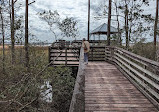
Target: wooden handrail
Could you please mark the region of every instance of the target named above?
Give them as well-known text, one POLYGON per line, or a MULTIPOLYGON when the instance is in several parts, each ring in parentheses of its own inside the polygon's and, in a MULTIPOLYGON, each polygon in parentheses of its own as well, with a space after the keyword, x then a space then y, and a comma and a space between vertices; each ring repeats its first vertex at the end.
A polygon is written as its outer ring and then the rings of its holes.
POLYGON ((122 52, 127 54, 133 57, 146 63, 149 64, 159 67, 159 63, 152 60, 146 58, 138 55, 130 52, 121 48, 115 47, 116 50, 122 51, 122 52))
POLYGON ((84 112, 85 107, 84 102, 84 85, 85 81, 84 70, 85 65, 84 67, 84 49, 82 48, 81 47, 80 54, 79 66, 76 80, 73 93, 71 102, 69 110, 69 112, 84 112))
POLYGON ((59 52, 59 54, 55 56, 53 60, 51 60, 51 50, 52 50, 50 46, 49 48, 49 53, 48 51, 49 55, 49 62, 50 64, 54 64, 54 63, 58 58, 59 57, 61 56, 62 52, 59 52))
POLYGON ((65 48, 65 64, 67 67, 67 48, 65 48))
POLYGON ((107 47, 105 48, 109 48, 106 50, 113 52, 113 55, 110 57, 114 59, 112 60, 123 74, 139 89, 159 110, 159 63, 154 61, 140 56, 125 50, 121 48, 115 47, 114 47, 113 51, 111 48, 107 47))
POLYGON ((130 52, 121 48, 116 47, 106 46, 105 49, 105 61, 107 61, 115 64, 118 69, 136 86, 159 110, 159 63, 154 61, 140 56, 130 52))

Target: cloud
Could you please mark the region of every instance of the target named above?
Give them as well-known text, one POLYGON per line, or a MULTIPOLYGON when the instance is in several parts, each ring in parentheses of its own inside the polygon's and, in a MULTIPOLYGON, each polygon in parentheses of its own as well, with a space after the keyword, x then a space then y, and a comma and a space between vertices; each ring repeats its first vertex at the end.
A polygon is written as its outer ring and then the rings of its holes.
MULTIPOLYGON (((36 35, 38 39, 44 41, 44 40, 48 40, 49 42, 53 42, 54 40, 52 33, 49 31, 49 27, 46 22, 42 21, 38 16, 37 13, 42 11, 45 10, 53 10, 51 11, 57 10, 60 15, 60 16, 63 20, 66 17, 71 17, 76 18, 74 19, 78 21, 78 27, 80 35, 80 38, 87 37, 87 25, 88 19, 87 21, 88 13, 88 0, 36 0, 36 2, 29 6, 29 24, 31 27, 30 32, 33 32, 35 36, 36 35)), ((108 4, 108 1, 102 0, 91 0, 91 25, 90 31, 94 29, 98 26, 105 22, 106 23, 107 23, 107 19, 105 18, 98 20, 94 19, 95 13, 100 7, 101 5, 108 4)), ((153 16, 155 11, 154 9, 154 4, 156 3, 152 1, 151 3, 150 1, 150 6, 148 7, 144 7, 145 11, 144 13, 151 13, 153 16), (153 9, 154 11, 152 11, 153 9)), ((25 9, 24 7, 18 12, 16 13, 24 15, 25 13, 25 9)), ((18 0, 24 5, 25 0, 18 0)), ((70 40, 69 38, 68 40, 70 40)))

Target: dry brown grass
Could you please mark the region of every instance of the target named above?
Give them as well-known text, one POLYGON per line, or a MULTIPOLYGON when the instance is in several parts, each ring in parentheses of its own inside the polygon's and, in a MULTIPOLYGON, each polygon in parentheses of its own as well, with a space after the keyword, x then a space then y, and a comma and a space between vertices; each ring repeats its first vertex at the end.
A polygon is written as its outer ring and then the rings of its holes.
MULTIPOLYGON (((7 50, 12 47, 9 45, 5 45, 5 49, 7 50)), ((15 44, 15 49, 19 48, 23 48, 25 46, 16 46, 15 44)), ((3 48, 2 44, 1 46, 0 44, 0 50, 4 49, 3 48)))
MULTIPOLYGON (((5 49, 9 49, 9 46, 7 45, 5 45, 5 49)), ((3 48, 3 47, 4 46, 0 45, 0 50, 4 49, 3 48)))
MULTIPOLYGON (((33 49, 36 51, 44 51, 47 55, 48 53, 48 46, 32 46, 30 49, 30 50, 33 49)), ((6 54, 10 53, 11 47, 10 45, 5 45, 5 54, 6 54)), ((22 49, 24 50, 24 46, 16 46, 15 44, 15 51, 22 49)), ((4 54, 3 53, 3 47, 4 46, 0 45, 0 55, 4 54)))
MULTIPOLYGON (((48 46, 33 46, 31 47, 38 49, 36 50, 40 49, 38 50, 43 49, 43 50, 46 49, 48 50, 48 46)), ((24 48, 24 46, 21 46, 17 45, 19 46, 15 45, 15 49, 24 48)), ((5 48, 6 50, 10 48, 12 46, 8 45, 5 45, 5 48)), ((4 49, 3 48, 2 44, 1 46, 0 44, 0 50, 4 49)))

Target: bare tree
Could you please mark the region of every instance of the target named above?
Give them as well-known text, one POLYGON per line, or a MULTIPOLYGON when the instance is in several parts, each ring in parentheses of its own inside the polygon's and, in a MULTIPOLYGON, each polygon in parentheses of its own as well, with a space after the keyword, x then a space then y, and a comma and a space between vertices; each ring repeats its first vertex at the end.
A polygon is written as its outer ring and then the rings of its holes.
POLYGON ((26 0, 26 4, 25 17, 25 55, 26 63, 26 67, 29 67, 29 52, 28 39, 28 0, 26 0))
POLYGON ((2 32, 2 36, 3 40, 2 38, 3 42, 2 41, 3 44, 3 56, 2 60, 3 64, 3 73, 5 73, 5 49, 4 42, 5 36, 4 27, 4 23, 2 11, 2 1, 1 3, 0 10, 0 14, 1 18, 0 16, 1 20, 2 27, 1 28, 2 32))
POLYGON ((41 19, 45 21, 46 23, 47 21, 48 26, 49 24, 50 30, 53 34, 55 38, 56 42, 58 38, 58 36, 55 32, 54 30, 58 28, 54 28, 53 26, 56 26, 57 27, 60 21, 60 16, 57 11, 53 11, 53 13, 51 10, 47 11, 44 10, 43 12, 39 12, 38 14, 40 18, 41 19))
POLYGON ((26 62, 26 66, 28 69, 29 71, 29 46, 28 39, 29 41, 28 36, 28 6, 35 2, 36 1, 34 1, 30 3, 28 3, 28 0, 26 0, 26 2, 25 6, 26 4, 25 9, 26 7, 25 12, 25 56, 26 62))
POLYGON ((159 3, 158 5, 159 0, 156 0, 156 14, 154 28, 154 57, 155 59, 156 51, 156 42, 157 34, 157 30, 158 16, 158 7, 159 3))
POLYGON ((120 46, 122 46, 122 41, 121 37, 120 26, 119 18, 119 14, 117 2, 118 1, 114 2, 116 11, 116 16, 117 22, 118 26, 117 24, 118 28, 118 41, 120 46))
POLYGON ((87 37, 89 42, 89 38, 90 26, 90 0, 88 0, 88 36, 87 37))
POLYGON ((14 20, 15 22, 14 17, 14 2, 15 4, 14 0, 12 0, 11 3, 12 8, 11 15, 11 47, 12 61, 12 65, 14 63, 15 59, 15 54, 14 56, 15 52, 14 43, 15 42, 14 37, 14 32, 15 34, 14 27, 14 20))
POLYGON ((107 44, 109 47, 110 43, 110 32, 111 20, 111 8, 112 0, 109 0, 109 6, 108 19, 108 26, 107 30, 108 28, 107 35, 107 44))
POLYGON ((129 49, 129 43, 128 30, 129 30, 128 27, 129 29, 128 24, 128 5, 126 0, 125 1, 125 19, 124 17, 125 21, 125 30, 126 34, 125 32, 126 42, 126 49, 129 49))

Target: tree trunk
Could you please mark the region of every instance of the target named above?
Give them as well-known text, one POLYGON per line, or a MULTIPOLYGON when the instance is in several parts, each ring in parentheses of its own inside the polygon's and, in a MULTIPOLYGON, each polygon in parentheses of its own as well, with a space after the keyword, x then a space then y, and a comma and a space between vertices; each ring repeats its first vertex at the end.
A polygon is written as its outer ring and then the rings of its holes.
POLYGON ((107 35, 107 45, 110 46, 110 32, 111 20, 111 2, 113 1, 109 0, 109 6, 108 19, 108 25, 107 30, 108 28, 107 35))
POLYGON ((25 55, 26 63, 26 67, 29 68, 29 51, 28 38, 28 0, 26 0, 26 4, 25 17, 25 55))
POLYGON ((15 41, 14 38, 14 31, 15 33, 14 28, 14 0, 12 0, 12 4, 11 2, 12 6, 12 10, 11 17, 11 47, 12 61, 12 65, 15 61, 15 54, 14 41, 15 41))
POLYGON ((88 34, 87 38, 88 38, 87 40, 89 41, 89 37, 90 29, 90 0, 88 0, 88 34))
POLYGON ((3 44, 3 56, 2 60, 3 64, 3 73, 5 73, 5 50, 4 41, 5 35, 4 28, 3 17, 2 12, 2 8, 0 6, 0 11, 1 19, 2 27, 1 26, 2 30, 3 44))
POLYGON ((56 42, 57 42, 57 36, 54 31, 53 31, 51 27, 50 26, 50 31, 54 34, 56 42))
MULTIPOLYGON (((10 33, 12 34, 12 11, 11 0, 9 0, 9 11, 10 23, 10 33)), ((12 35, 11 36, 11 41, 12 39, 12 35)))
MULTIPOLYGON (((156 0, 156 14, 154 28, 154 58, 155 58, 157 53, 156 50, 156 42, 157 38, 156 40, 157 36, 157 30, 158 16, 158 7, 159 3, 158 5, 159 0, 156 0)), ((157 57, 158 57, 158 56, 157 55, 157 57)))
MULTIPOLYGON (((129 29, 128 40, 129 43, 128 43, 128 46, 130 47, 130 41, 131 41, 131 33, 132 33, 132 27, 131 26, 129 26, 131 28, 129 29)), ((130 23, 130 22, 129 22, 130 23)), ((129 25, 130 25, 130 24, 129 25)))
POLYGON ((120 46, 122 46, 122 41, 121 37, 120 28, 119 16, 117 4, 116 2, 115 4, 117 17, 117 21, 118 25, 117 24, 118 30, 118 41, 120 46))
POLYGON ((157 56, 157 60, 159 63, 159 43, 158 41, 158 45, 157 56))
POLYGON ((129 43, 128 30, 128 7, 126 1, 126 0, 125 1, 125 9, 126 7, 125 12, 125 30, 126 34, 125 32, 126 36, 125 34, 126 38, 126 48, 128 51, 129 47, 129 43))

